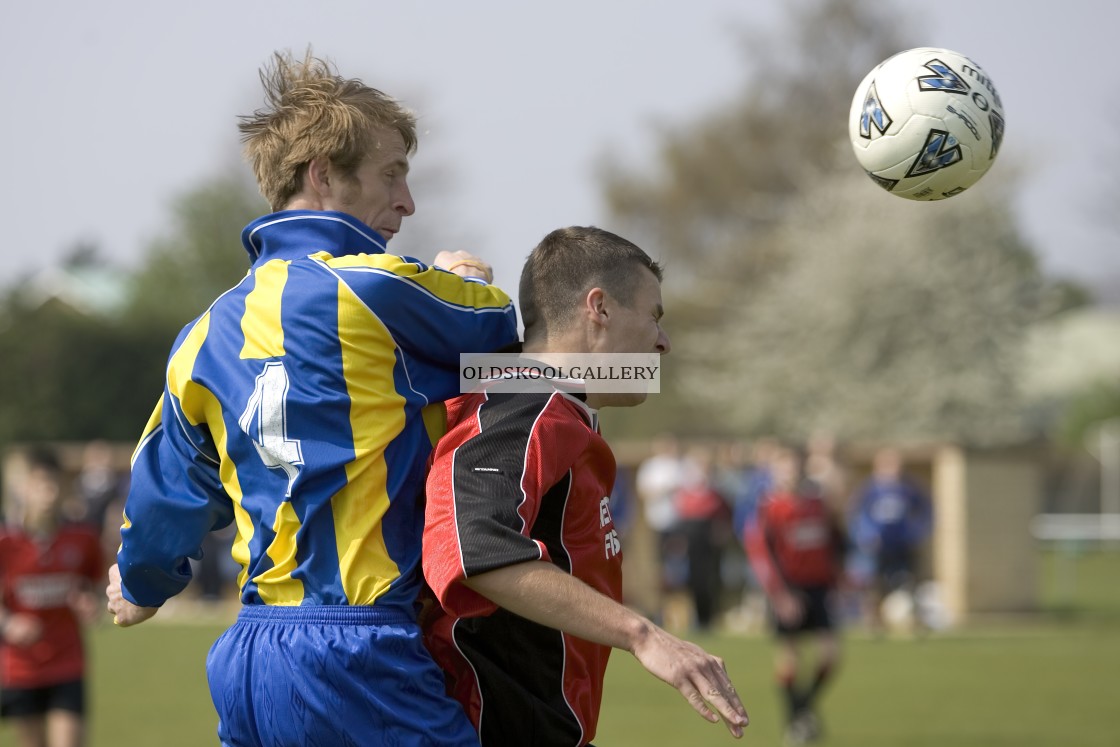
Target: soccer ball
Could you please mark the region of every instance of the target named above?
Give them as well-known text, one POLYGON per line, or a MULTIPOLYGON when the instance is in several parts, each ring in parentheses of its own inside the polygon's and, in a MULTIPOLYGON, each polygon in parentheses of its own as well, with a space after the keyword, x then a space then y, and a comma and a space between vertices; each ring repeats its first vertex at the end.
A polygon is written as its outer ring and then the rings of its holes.
POLYGON ((913 625, 916 610, 913 596, 905 589, 896 589, 883 597, 880 606, 880 614, 885 624, 893 630, 903 631, 908 629, 913 625))
POLYGON ((892 194, 915 200, 939 200, 959 194, 979 180, 993 164, 1003 139, 1005 122, 1001 100, 990 77, 971 59, 953 51, 937 48, 916 48, 896 54, 875 67, 864 79, 854 95, 849 120, 849 135, 857 159, 873 181, 892 194))

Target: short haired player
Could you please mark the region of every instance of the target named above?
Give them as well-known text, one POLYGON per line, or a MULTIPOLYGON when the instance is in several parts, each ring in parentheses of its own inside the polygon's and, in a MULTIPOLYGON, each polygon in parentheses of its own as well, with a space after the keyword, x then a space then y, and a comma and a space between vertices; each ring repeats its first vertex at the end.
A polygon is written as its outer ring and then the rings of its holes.
MULTIPOLYGON (((608 508, 616 463, 598 428, 599 408, 640 404, 646 394, 570 390, 566 384, 529 392, 482 391, 448 403, 449 432, 437 445, 428 481, 424 560, 425 575, 441 606, 425 624, 430 649, 447 674, 449 690, 464 705, 484 745, 585 745, 594 737, 600 709, 605 668, 612 647, 630 651, 649 672, 678 689, 700 715, 715 723, 722 717, 732 735, 740 736, 748 718, 721 659, 675 637, 621 603, 621 546, 608 508)), ((524 356, 558 353, 669 353, 670 341, 662 327, 661 270, 638 246, 602 229, 574 227, 551 232, 531 253, 521 276, 520 298, 525 328, 524 356)))

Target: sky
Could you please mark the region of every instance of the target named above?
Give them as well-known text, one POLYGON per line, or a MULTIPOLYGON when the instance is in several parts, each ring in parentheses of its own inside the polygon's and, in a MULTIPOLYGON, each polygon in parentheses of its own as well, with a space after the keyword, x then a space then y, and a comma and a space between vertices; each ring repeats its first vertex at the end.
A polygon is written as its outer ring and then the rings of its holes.
MULTIPOLYGON (((347 74, 388 91, 420 114, 421 149, 412 162, 418 211, 389 249, 429 259, 440 249, 471 249, 496 265, 497 282, 513 292, 523 258, 545 233, 564 224, 608 224, 595 175, 597 162, 607 153, 642 171, 655 163, 658 128, 684 126, 738 96, 747 77, 739 43, 741 28, 770 29, 783 16, 787 0, 692 0, 686 5, 636 0, 579 0, 550 4, 495 0, 436 2, 204 0, 183 4, 106 0, 96 3, 11 3, 0 31, 0 69, 4 69, 0 140, 5 145, 7 176, 0 184, 5 231, 0 286, 58 262, 79 242, 92 242, 121 265, 135 264, 151 239, 168 233, 169 204, 175 197, 232 168, 242 169, 235 118, 261 105, 257 70, 277 48, 301 51, 310 44, 347 74), (411 223, 415 233, 437 244, 429 250, 407 243, 411 223)), ((1119 219, 1109 227, 1101 215, 1108 174, 1101 168, 1105 157, 1120 158, 1113 141, 1120 104, 1112 53, 1120 20, 1120 4, 1083 0, 1030 4, 1014 0, 940 0, 936 5, 890 0, 909 11, 927 46, 952 48, 977 60, 995 81, 1007 110, 1006 139, 994 169, 1015 167, 1024 173, 1014 205, 1022 229, 1051 273, 1089 282, 1120 275, 1119 219)))

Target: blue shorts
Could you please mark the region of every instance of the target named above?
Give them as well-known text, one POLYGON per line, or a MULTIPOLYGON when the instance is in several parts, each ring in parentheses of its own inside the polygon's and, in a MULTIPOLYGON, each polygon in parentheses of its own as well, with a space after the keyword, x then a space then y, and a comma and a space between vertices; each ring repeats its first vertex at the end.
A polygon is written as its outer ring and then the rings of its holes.
POLYGON ((218 733, 223 747, 446 747, 478 747, 477 735, 458 703, 446 695, 444 676, 423 645, 419 625, 406 613, 369 607, 325 606, 304 607, 244 606, 236 623, 218 638, 207 657, 207 675, 219 722, 218 733))

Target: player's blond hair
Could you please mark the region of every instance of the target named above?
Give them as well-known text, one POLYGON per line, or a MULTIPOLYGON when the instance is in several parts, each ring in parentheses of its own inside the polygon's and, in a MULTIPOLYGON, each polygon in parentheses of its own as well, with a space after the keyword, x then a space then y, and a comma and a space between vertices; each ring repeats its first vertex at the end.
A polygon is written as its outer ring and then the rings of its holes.
POLYGON ((246 157, 253 168, 261 193, 274 210, 282 210, 300 190, 303 176, 310 161, 317 157, 325 157, 345 174, 352 175, 365 156, 376 149, 378 131, 396 130, 403 138, 407 154, 415 151, 417 144, 415 115, 389 96, 357 79, 343 79, 330 61, 314 57, 309 49, 302 60, 297 60, 288 52, 276 52, 271 61, 260 70, 260 78, 265 90, 266 106, 249 115, 239 117, 239 127, 246 157))

